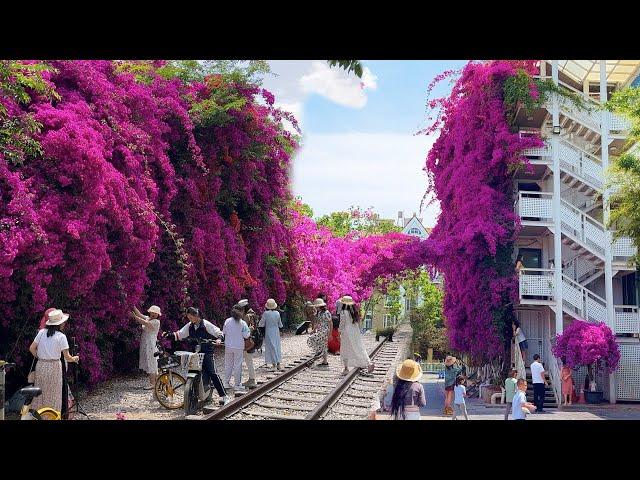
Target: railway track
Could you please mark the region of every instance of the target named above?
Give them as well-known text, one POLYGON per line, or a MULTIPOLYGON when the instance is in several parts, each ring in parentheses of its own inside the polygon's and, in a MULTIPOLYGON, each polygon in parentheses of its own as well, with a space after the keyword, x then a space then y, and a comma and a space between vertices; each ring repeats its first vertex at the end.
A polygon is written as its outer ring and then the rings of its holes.
POLYGON ((217 407, 206 407, 204 415, 190 418, 202 420, 302 420, 345 419, 356 420, 367 419, 374 394, 381 389, 390 367, 398 362, 398 355, 402 345, 402 341, 389 342, 385 339, 374 347, 368 354, 377 366, 370 376, 363 375, 359 369, 352 369, 348 375, 341 377, 342 364, 339 357, 332 359, 328 368, 314 365, 319 357, 305 356, 287 365, 282 373, 276 373, 264 383, 244 394, 225 406, 217 407))

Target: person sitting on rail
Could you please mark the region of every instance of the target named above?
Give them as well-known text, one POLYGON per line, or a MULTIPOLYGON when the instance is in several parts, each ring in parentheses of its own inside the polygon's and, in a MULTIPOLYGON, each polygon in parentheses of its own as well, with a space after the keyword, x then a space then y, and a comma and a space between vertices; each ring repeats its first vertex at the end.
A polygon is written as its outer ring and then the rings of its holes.
MULTIPOLYGON (((193 338, 208 339, 219 338, 223 336, 222 331, 212 323, 202 318, 199 309, 195 307, 188 307, 186 315, 189 322, 176 332, 163 332, 162 337, 172 336, 174 340, 182 340, 189 337, 193 338)), ((202 366, 202 376, 204 385, 210 385, 212 382, 219 396, 227 402, 227 393, 220 377, 216 372, 214 358, 214 347, 210 344, 202 344, 200 352, 205 354, 202 366)))

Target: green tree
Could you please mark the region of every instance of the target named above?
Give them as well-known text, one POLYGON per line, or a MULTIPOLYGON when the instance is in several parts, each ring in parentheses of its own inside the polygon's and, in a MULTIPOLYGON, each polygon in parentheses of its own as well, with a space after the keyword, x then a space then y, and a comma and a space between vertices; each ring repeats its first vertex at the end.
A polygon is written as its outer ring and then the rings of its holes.
POLYGON ((313 211, 311 207, 307 204, 302 202, 302 199, 299 195, 290 201, 289 208, 290 208, 296 211, 300 214, 309 218, 313 218, 313 211))
POLYGON ((419 295, 422 299, 421 305, 414 308, 410 311, 409 320, 413 330, 413 349, 425 357, 429 348, 433 349, 435 353, 444 354, 449 348, 443 314, 443 291, 432 283, 428 272, 422 268, 408 274, 403 283, 408 299, 415 300, 419 295))
MULTIPOLYGON (((60 97, 51 84, 44 80, 41 74, 46 71, 56 71, 46 63, 31 63, 27 64, 11 60, 0 60, 0 96, 10 98, 23 105, 30 103, 33 94, 46 96, 59 101, 60 97)), ((4 105, 0 102, 0 151, 7 160, 14 164, 21 164, 26 157, 41 155, 42 151, 40 144, 35 140, 34 135, 40 132, 42 125, 35 120, 32 113, 24 113, 10 118, 4 105)))
POLYGON ((363 68, 361 62, 358 60, 328 60, 329 65, 332 67, 337 66, 345 70, 349 73, 353 71, 355 75, 361 78, 363 73, 363 68))
POLYGON ((338 212, 333 212, 327 215, 324 215, 316 220, 316 223, 329 229, 336 237, 344 237, 350 233, 352 229, 351 222, 351 216, 349 212, 340 211, 338 212))
MULTIPOLYGON (((614 93, 611 99, 607 104, 607 108, 629 119, 632 125, 625 150, 617 159, 613 159, 608 173, 607 184, 613 192, 609 199, 610 213, 609 226, 615 229, 615 238, 622 236, 631 237, 640 253, 640 156, 638 150, 638 145, 640 141, 640 88, 627 88, 614 93)), ((636 255, 636 263, 640 262, 640 255, 636 255)))

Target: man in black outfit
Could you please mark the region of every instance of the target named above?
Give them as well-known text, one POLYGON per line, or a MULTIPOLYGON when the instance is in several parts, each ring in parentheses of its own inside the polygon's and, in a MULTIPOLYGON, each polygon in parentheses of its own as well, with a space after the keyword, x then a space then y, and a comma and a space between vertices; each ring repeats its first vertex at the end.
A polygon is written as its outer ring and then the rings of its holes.
MULTIPOLYGON (((189 337, 193 338, 208 339, 219 338, 223 336, 222 331, 216 326, 210 322, 202 318, 199 310, 194 307, 190 307, 187 311, 187 317, 190 321, 179 330, 171 334, 176 341, 185 339, 189 337)), ((214 355, 214 347, 210 344, 202 344, 200 352, 205 354, 202 366, 202 375, 203 385, 209 386, 212 382, 219 396, 228 404, 228 398, 222 380, 215 370, 214 355)), ((162 336, 169 335, 165 331, 162 336)))

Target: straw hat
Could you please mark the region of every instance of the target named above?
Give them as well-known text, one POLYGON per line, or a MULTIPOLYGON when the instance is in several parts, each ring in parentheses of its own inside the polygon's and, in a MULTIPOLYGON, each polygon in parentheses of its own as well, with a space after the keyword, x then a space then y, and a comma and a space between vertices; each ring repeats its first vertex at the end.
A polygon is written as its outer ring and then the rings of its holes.
POLYGON ((275 300, 270 298, 271 299, 268 299, 265 305, 265 308, 271 310, 273 310, 277 308, 277 304, 275 300))
POLYGON ((70 314, 65 314, 61 309, 55 309, 48 314, 48 319, 45 325, 52 326, 59 325, 63 323, 68 320, 70 314))
POLYGON ((319 298, 318 298, 314 301, 313 306, 316 307, 321 307, 326 306, 326 304, 323 299, 319 298))
POLYGON ((399 365, 396 370, 396 374, 398 378, 407 381, 413 382, 418 380, 422 377, 423 373, 421 368, 419 364, 411 359, 403 360, 403 363, 399 365))
POLYGON ((344 296, 339 299, 340 303, 347 305, 351 305, 355 304, 355 302, 351 296, 347 295, 344 296))
POLYGON ((153 305, 146 311, 149 313, 155 313, 160 316, 162 315, 161 312, 161 310, 159 306, 153 305))
POLYGON ((241 299, 237 304, 238 306, 243 307, 247 306, 249 302, 248 299, 241 299))
POLYGON ((447 366, 450 366, 454 364, 457 360, 457 358, 453 356, 448 355, 445 359, 444 363, 446 367, 447 366))

